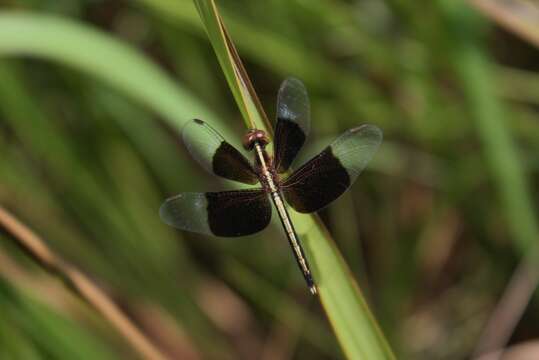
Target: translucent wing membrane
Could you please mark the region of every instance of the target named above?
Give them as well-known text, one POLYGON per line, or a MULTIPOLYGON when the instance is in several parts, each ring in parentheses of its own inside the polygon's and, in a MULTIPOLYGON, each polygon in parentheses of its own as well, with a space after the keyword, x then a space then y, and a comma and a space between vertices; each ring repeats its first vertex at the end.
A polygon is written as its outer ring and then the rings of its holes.
POLYGON ((289 78, 283 82, 278 92, 277 107, 277 120, 275 128, 274 145, 274 156, 277 172, 282 173, 288 170, 293 161, 303 145, 310 130, 310 106, 308 96, 305 88, 302 82, 293 78, 289 78))
POLYGON ((282 191, 287 201, 297 212, 308 213, 320 210, 342 195, 353 183, 377 150, 382 140, 382 131, 374 125, 364 125, 346 131, 318 155, 313 158, 292 174, 282 185, 282 191))
POLYGON ((182 230, 224 237, 233 237, 253 234, 265 228, 270 223, 272 208, 266 193, 261 188, 252 190, 246 190, 200 193, 182 193, 165 201, 160 209, 160 216, 165 223, 182 230))
POLYGON ((217 131, 201 120, 196 119, 187 123, 182 130, 182 138, 188 150, 195 160, 204 168, 211 173, 227 179, 249 184, 256 184, 258 179, 256 174, 248 160, 235 148, 227 142, 224 139, 217 131))

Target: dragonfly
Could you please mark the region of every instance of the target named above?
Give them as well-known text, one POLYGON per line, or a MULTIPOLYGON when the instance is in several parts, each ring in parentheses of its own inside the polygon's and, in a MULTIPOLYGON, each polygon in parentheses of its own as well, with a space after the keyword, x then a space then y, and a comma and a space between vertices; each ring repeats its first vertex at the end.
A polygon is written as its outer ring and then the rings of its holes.
POLYGON ((276 120, 274 131, 273 157, 266 150, 269 140, 268 135, 261 129, 252 129, 247 132, 243 140, 244 149, 254 154, 254 161, 250 163, 241 152, 225 140, 222 135, 205 122, 197 119, 188 122, 182 129, 182 139, 192 157, 207 171, 222 178, 259 187, 217 192, 184 192, 167 199, 160 208, 160 217, 167 224, 182 230, 221 237, 237 237, 257 233, 269 225, 274 207, 275 208, 298 265, 310 291, 314 296, 318 291, 308 261, 288 211, 288 206, 300 213, 311 213, 321 210, 342 195, 354 182, 376 152, 382 140, 382 131, 376 126, 367 124, 347 130, 321 152, 287 176, 295 159, 305 143, 310 130, 310 104, 306 89, 300 80, 288 77, 278 90, 276 120))

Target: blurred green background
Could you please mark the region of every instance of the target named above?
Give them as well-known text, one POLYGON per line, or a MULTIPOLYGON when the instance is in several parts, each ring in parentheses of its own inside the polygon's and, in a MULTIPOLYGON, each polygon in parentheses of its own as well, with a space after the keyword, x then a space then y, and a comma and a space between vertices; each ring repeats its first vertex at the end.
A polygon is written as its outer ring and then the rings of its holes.
MULTIPOLYGON (((238 145, 245 129, 192 1, 2 0, 0 10, 0 203, 44 238, 53 249, 93 278, 174 359, 332 359, 344 357, 318 302, 309 296, 281 229, 274 225, 258 235, 237 239, 210 238, 177 231, 162 224, 156 211, 164 198, 183 191, 217 190, 231 186, 209 175, 190 159, 177 133, 185 120, 199 116, 224 131, 231 142, 238 145)), ((312 103, 312 132, 304 158, 322 148, 341 132, 364 122, 382 127, 385 138, 379 153, 349 192, 321 213, 398 358, 413 359, 464 359, 474 352, 485 326, 520 261, 537 239, 536 213, 539 173, 539 52, 532 45, 483 18, 463 1, 422 2, 393 0, 287 1, 281 0, 259 1, 218 1, 223 16, 268 115, 273 119, 277 89, 284 78, 294 75, 306 84, 312 103)), ((105 320, 22 254, 5 233, 0 242, 0 359, 106 359, 135 357, 135 353, 105 320)), ((539 337, 538 300, 534 295, 510 337, 511 345, 539 337)))

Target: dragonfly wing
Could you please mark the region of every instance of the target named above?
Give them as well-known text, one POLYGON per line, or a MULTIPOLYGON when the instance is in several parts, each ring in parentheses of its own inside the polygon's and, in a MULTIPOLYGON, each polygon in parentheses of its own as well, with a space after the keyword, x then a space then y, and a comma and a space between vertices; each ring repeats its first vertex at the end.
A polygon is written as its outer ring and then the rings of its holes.
POLYGON ((272 208, 266 193, 262 188, 252 190, 245 190, 199 193, 182 193, 165 201, 160 209, 160 217, 167 224, 182 230, 224 237, 232 237, 248 235, 262 230, 270 223, 272 208))
POLYGON ((257 175, 248 160, 235 148, 227 142, 224 139, 218 132, 206 123, 201 120, 196 119, 187 123, 182 130, 182 138, 188 150, 195 160, 205 169, 211 173, 227 179, 249 184, 256 184, 258 181, 257 175))
POLYGON ((274 156, 277 172, 282 173, 287 171, 298 153, 305 142, 310 130, 310 106, 307 92, 302 82, 294 78, 288 78, 282 84, 278 92, 277 109, 277 122, 275 127, 274 146, 274 156))
POLYGON ((382 140, 382 132, 378 127, 371 125, 363 125, 345 132, 319 154, 302 166, 283 182, 282 189, 285 199, 297 211, 303 213, 315 212, 325 207, 345 192, 353 183, 377 150, 382 140))

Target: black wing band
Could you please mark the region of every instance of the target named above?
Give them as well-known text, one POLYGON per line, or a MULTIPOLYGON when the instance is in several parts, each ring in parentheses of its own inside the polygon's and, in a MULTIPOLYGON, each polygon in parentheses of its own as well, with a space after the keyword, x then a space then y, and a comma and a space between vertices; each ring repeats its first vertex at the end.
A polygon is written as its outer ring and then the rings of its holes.
POLYGON ((182 193, 165 201, 160 209, 160 216, 164 222, 179 229, 194 232, 225 237, 243 236, 255 233, 265 228, 270 222, 272 210, 269 200, 265 191, 260 189, 245 190, 199 193, 182 193))
POLYGON ((198 163, 209 172, 227 179, 249 184, 257 184, 258 178, 254 170, 247 159, 235 148, 227 142, 224 139, 218 132, 209 125, 201 120, 196 119, 187 123, 182 130, 182 134, 183 140, 189 152, 198 163))
POLYGON ((282 191, 287 201, 297 212, 308 213, 320 210, 342 195, 354 181, 370 160, 376 151, 382 139, 382 131, 373 125, 364 125, 345 132, 323 151, 301 167, 282 183, 282 191))
POLYGON ((277 122, 275 127, 274 146, 274 156, 276 167, 278 173, 283 173, 287 171, 305 142, 310 129, 310 108, 308 96, 305 88, 301 81, 293 78, 289 78, 283 82, 278 93, 277 108, 277 122))

